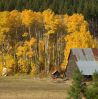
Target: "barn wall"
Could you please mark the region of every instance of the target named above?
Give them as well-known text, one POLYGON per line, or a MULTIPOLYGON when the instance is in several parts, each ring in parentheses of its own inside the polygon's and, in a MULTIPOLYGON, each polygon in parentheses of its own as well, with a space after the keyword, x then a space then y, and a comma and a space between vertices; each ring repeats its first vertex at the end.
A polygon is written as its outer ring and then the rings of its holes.
POLYGON ((67 78, 72 78, 73 73, 74 71, 77 67, 75 62, 75 58, 73 54, 72 56, 72 52, 69 57, 68 65, 66 70, 66 74, 65 72, 67 78))

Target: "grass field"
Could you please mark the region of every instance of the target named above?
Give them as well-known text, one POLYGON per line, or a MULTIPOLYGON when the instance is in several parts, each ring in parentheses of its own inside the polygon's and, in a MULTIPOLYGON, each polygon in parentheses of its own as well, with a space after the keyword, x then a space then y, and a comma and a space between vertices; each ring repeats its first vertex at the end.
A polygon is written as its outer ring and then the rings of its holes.
POLYGON ((0 99, 66 99, 67 93, 66 95, 67 91, 68 87, 69 87, 67 83, 62 81, 63 80, 55 80, 48 78, 38 79, 40 78, 35 78, 35 79, 31 77, 18 77, 12 76, 14 77, 0 77, 0 99))

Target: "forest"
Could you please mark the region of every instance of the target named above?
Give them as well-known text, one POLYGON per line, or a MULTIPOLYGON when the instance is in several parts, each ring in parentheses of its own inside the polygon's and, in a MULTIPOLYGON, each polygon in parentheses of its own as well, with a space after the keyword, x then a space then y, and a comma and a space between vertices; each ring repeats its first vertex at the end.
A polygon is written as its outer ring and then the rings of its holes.
POLYGON ((66 13, 62 15, 63 14, 55 14, 53 10, 48 9, 41 12, 40 11, 38 12, 30 10, 25 9, 21 11, 16 10, 8 11, 1 11, 0 14, 0 73, 2 72, 2 68, 5 67, 10 71, 12 71, 15 73, 22 73, 33 74, 38 74, 44 71, 47 74, 52 70, 56 68, 60 68, 63 72, 65 70, 68 62, 69 53, 71 48, 95 48, 98 46, 96 40, 89 30, 89 25, 87 21, 85 19, 84 15, 76 13, 69 15, 66 13))
POLYGON ((21 11, 25 9, 31 9, 31 10, 39 12, 39 11, 41 12, 47 9, 51 9, 51 10, 55 12, 53 13, 59 14, 63 14, 68 13, 66 14, 71 15, 75 13, 83 14, 85 19, 88 21, 91 33, 95 36, 98 36, 98 32, 97 34, 98 30, 98 0, 6 0, 6 3, 5 0, 0 0, 0 11, 5 11, 3 10, 11 11, 15 9, 21 11))

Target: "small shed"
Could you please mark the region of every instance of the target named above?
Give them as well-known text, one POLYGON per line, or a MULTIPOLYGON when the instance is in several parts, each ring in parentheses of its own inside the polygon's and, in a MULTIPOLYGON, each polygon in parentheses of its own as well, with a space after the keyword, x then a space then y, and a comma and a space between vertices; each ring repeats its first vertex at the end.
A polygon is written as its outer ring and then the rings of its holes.
POLYGON ((68 61, 68 63, 66 71, 66 77, 71 78, 74 70, 76 67, 81 73, 82 71, 82 75, 87 76, 92 76, 95 71, 98 72, 98 49, 96 48, 73 48, 75 49, 71 49, 68 61))

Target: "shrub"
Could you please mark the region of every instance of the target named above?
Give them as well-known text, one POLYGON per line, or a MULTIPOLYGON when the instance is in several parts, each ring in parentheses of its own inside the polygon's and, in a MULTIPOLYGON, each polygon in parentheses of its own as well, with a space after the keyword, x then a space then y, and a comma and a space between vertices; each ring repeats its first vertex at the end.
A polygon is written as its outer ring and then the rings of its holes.
POLYGON ((87 88, 86 93, 86 98, 89 99, 98 99, 98 72, 95 71, 94 75, 93 73, 93 78, 92 85, 89 85, 91 86, 87 88))

